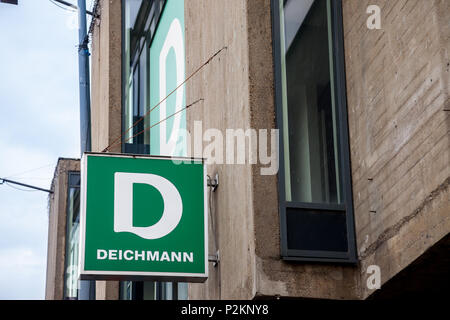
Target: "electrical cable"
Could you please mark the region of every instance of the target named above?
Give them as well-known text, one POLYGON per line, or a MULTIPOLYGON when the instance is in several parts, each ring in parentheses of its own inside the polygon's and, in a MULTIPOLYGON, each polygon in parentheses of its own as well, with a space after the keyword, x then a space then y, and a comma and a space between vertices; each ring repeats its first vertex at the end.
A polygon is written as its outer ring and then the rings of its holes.
POLYGON ((32 180, 49 180, 52 178, 48 177, 21 177, 21 179, 32 180))
MULTIPOLYGON (((142 121, 156 108, 163 102, 166 100, 183 85, 189 80, 205 66, 211 62, 219 53, 225 49, 227 49, 227 47, 225 46, 219 50, 214 54, 206 61, 192 73, 180 84, 163 99, 160 101, 153 107, 142 117, 138 120, 130 127, 127 129, 117 138, 109 145, 104 149, 103 148, 102 152, 107 152, 112 146, 117 144, 118 142, 122 143, 126 141, 122 141, 122 137, 125 135, 133 128, 142 121)), ((127 141, 130 140, 130 138, 127 140, 127 141)))
POLYGON ((17 181, 10 180, 5 178, 0 178, 1 181, 2 179, 2 183, 1 184, 5 183, 9 186, 18 190, 24 191, 28 191, 29 190, 20 189, 11 185, 12 184, 21 186, 32 189, 50 193, 53 193, 53 190, 50 190, 24 183, 17 181))
POLYGON ((36 171, 40 169, 48 167, 54 165, 54 163, 50 163, 52 164, 48 164, 37 168, 30 169, 22 172, 17 173, 7 176, 5 176, 6 180, 7 178, 16 177, 22 175, 26 173, 28 173, 36 171))
POLYGON ((8 186, 14 189, 27 192, 35 192, 39 190, 30 190, 19 188, 7 182, 5 182, 7 186, 8 186))
POLYGON ((185 110, 186 110, 193 105, 205 99, 201 98, 188 105, 174 113, 169 116, 146 128, 132 136, 128 138, 123 141, 117 141, 116 143, 112 143, 108 148, 110 148, 115 145, 119 143, 125 143, 130 140, 149 130, 154 127, 167 120, 179 113, 185 110))
POLYGON ((52 0, 49 0, 51 3, 60 8, 66 11, 72 12, 76 12, 78 10, 72 9, 70 9, 66 7, 64 7, 56 2, 52 0))

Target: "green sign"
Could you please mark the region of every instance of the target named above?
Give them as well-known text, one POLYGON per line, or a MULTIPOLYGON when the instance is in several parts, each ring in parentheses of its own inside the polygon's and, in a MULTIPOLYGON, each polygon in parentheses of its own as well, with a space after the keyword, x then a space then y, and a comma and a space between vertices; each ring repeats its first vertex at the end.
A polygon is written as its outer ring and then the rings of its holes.
POLYGON ((80 224, 81 228, 80 255, 80 279, 117 280, 146 280, 202 282, 207 278, 208 255, 207 248, 207 219, 205 166, 201 160, 175 161, 171 158, 144 156, 118 155, 102 153, 85 153, 82 160, 81 176, 81 207, 80 224))

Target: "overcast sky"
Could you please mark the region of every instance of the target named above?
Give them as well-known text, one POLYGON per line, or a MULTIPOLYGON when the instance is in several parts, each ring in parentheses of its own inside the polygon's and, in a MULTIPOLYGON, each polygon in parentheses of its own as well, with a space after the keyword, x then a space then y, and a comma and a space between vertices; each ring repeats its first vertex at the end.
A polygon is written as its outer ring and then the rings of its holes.
MULTIPOLYGON (((0 3, 0 176, 46 188, 50 187, 54 169, 58 157, 79 157, 79 116, 77 39, 76 14, 57 7, 48 0, 19 0, 19 6, 0 3), (41 167, 41 169, 23 172, 41 167)), ((33 192, 17 190, 3 183, 0 187, 0 299, 45 299, 45 285, 48 215, 47 205, 48 194, 39 191, 33 192)))

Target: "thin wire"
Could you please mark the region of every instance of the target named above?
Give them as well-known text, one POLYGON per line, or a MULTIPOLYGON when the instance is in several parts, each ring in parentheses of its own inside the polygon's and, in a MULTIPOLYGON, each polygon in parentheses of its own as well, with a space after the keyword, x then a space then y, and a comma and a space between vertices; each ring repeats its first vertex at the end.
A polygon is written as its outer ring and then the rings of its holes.
POLYGON ((48 180, 52 178, 50 177, 21 177, 21 179, 32 180, 48 180))
MULTIPOLYGON (((167 117, 154 124, 149 127, 146 128, 132 136, 128 138, 123 141, 118 141, 121 143, 125 143, 130 140, 147 131, 165 121, 179 113, 185 110, 186 110, 193 105, 205 99, 201 98, 190 104, 181 109, 167 117)), ((118 144, 118 142, 114 143, 116 144, 111 144, 110 147, 115 146, 113 145, 118 144)))
POLYGON ((5 182, 6 185, 14 189, 26 192, 35 192, 39 190, 34 190, 30 189, 32 190, 22 189, 17 187, 7 182, 5 182))
POLYGON ((36 168, 31 169, 18 173, 3 177, 5 178, 8 179, 6 178, 16 177, 24 174, 27 173, 39 170, 40 169, 48 167, 54 165, 54 163, 50 163, 52 164, 47 164, 47 165, 36 168))
POLYGON ((227 49, 226 45, 223 48, 219 50, 213 55, 205 62, 199 67, 188 77, 179 85, 172 91, 163 99, 160 101, 153 107, 142 117, 138 120, 130 127, 125 131, 101 152, 106 152, 114 145, 119 141, 122 143, 127 141, 121 141, 123 136, 125 135, 133 128, 142 121, 156 108, 177 90, 189 80, 205 66, 211 62, 211 60, 215 58, 222 50, 227 49))
POLYGON ((51 3, 60 8, 67 11, 72 12, 76 12, 76 10, 74 9, 68 9, 67 7, 63 7, 63 6, 57 3, 52 0, 49 0, 51 3))

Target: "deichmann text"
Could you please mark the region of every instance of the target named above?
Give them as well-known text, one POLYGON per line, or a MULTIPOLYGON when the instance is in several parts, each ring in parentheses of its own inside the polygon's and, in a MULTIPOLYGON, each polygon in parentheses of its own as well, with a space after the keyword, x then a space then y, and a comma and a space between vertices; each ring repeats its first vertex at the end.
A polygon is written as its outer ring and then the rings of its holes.
POLYGON ((127 250, 114 250, 97 249, 97 260, 119 260, 136 261, 140 260, 145 261, 154 261, 181 262, 186 262, 193 263, 194 261, 193 252, 169 252, 165 251, 161 252, 157 251, 149 251, 127 250))

